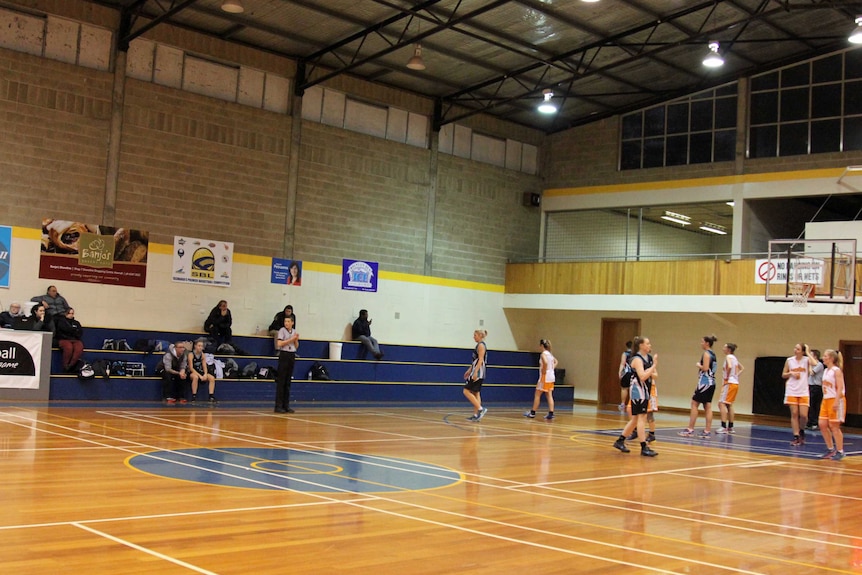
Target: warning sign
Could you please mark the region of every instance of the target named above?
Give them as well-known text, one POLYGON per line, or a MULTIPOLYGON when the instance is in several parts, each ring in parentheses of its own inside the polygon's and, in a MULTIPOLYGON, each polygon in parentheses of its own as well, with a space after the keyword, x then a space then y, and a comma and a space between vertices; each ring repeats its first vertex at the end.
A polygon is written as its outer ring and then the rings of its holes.
POLYGON ((755 283, 763 284, 767 282, 771 283, 803 283, 819 285, 823 283, 824 261, 816 258, 794 258, 789 261, 789 271, 790 277, 788 281, 788 261, 784 259, 779 260, 757 259, 755 269, 755 283))

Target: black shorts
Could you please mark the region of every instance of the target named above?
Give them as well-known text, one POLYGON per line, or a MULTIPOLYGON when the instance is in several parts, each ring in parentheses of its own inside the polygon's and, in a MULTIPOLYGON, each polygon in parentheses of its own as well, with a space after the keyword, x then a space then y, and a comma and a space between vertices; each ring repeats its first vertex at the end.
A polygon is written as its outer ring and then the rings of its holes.
POLYGON ((692 400, 699 404, 705 404, 713 402, 713 398, 716 387, 714 384, 703 389, 696 389, 692 397, 692 400))
POLYGON ((630 400, 631 413, 634 417, 634 415, 644 414, 648 412, 648 400, 630 400))
POLYGON ((480 392, 484 379, 480 378, 475 380, 467 380, 464 387, 469 391, 476 393, 476 392, 480 392))

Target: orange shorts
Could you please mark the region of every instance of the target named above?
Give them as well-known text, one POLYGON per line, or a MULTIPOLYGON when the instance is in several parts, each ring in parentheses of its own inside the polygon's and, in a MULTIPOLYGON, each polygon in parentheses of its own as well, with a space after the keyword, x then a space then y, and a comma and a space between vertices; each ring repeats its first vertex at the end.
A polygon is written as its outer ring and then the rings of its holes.
POLYGON ((825 419, 831 422, 843 422, 844 420, 843 414, 840 414, 838 408, 838 403, 837 398, 824 398, 822 401, 819 414, 819 419, 825 419))
POLYGON ((732 404, 735 400, 738 392, 739 384, 733 383, 724 383, 722 387, 720 396, 719 403, 732 404))
POLYGON ((554 387, 554 381, 545 381, 545 374, 542 374, 537 384, 536 389, 540 391, 547 392, 553 391, 554 387))
POLYGON ((788 405, 807 406, 809 405, 809 396, 785 396, 784 404, 788 405))

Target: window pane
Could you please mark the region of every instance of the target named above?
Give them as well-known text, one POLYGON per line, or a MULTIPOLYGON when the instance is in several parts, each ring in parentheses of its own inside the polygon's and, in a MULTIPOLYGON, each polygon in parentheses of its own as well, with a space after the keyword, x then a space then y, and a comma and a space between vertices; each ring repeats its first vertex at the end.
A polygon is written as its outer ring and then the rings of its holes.
POLYGON ((711 130, 713 125, 713 100, 701 101, 693 102, 691 108, 691 129, 693 132, 698 131, 711 130))
POLYGON ((784 124, 780 125, 779 154, 781 156, 808 154, 808 125, 806 121, 802 123, 788 124, 784 124))
POLYGON ((664 155, 664 138, 652 138, 644 140, 644 157, 643 166, 644 168, 655 167, 660 167, 663 165, 664 155))
POLYGON ((806 63, 782 70, 781 73, 781 87, 798 86, 809 85, 809 79, 810 67, 808 61, 806 63))
POLYGON ((683 135, 681 136, 676 136, 668 137, 666 143, 666 150, 665 165, 668 166, 685 165, 687 162, 688 135, 683 135))
POLYGON ((646 137, 664 135, 664 128, 665 108, 662 106, 645 111, 644 116, 645 120, 644 125, 644 134, 646 137))
POLYGON ((841 124, 839 119, 811 122, 811 153, 817 153, 840 152, 840 128, 841 124))
POLYGON ((751 158, 775 157, 777 154, 777 126, 764 126, 760 127, 752 127, 750 131, 749 156, 751 158))
POLYGON ((813 61, 813 83, 819 83, 835 81, 840 81, 842 72, 842 54, 837 54, 832 56, 813 61))
POLYGON ((688 117, 689 107, 688 103, 684 103, 680 104, 672 104, 667 107, 667 134, 676 134, 683 133, 688 131, 688 117))
POLYGON ((692 134, 690 138, 690 164, 708 163, 712 161, 712 133, 700 133, 698 134, 692 134))
POLYGON ((766 92, 751 95, 751 109, 750 113, 751 123, 753 125, 778 122, 778 92, 766 92))
POLYGON ((731 98, 723 98, 715 100, 715 129, 735 127, 736 126, 737 102, 737 97, 731 98))
POLYGON ((752 91, 759 91, 763 90, 774 89, 778 87, 778 72, 771 72, 773 73, 766 74, 752 78, 751 85, 752 91))
POLYGON ((780 91, 780 107, 781 111, 780 116, 780 121, 783 122, 808 119, 809 115, 808 105, 809 99, 809 88, 802 88, 780 91))
POLYGON ((622 126, 622 138, 627 139, 640 138, 642 135, 642 115, 641 111, 636 113, 630 114, 623 117, 622 126))
POLYGON ((717 96, 736 96, 738 91, 736 83, 732 83, 732 84, 717 88, 715 92, 717 96))
POLYGON ((845 53, 845 79, 853 79, 862 78, 862 51, 856 49, 845 53))
POLYGON ((620 162, 621 170, 638 169, 641 167, 641 141, 639 140, 623 142, 621 148, 621 160, 620 162))
POLYGON ((844 115, 849 115, 862 114, 862 82, 858 81, 845 83, 844 96, 844 115))
POLYGON ((862 118, 848 118, 844 120, 844 151, 858 150, 862 150, 862 118))
POLYGON ((811 118, 838 117, 841 115, 841 84, 827 84, 829 85, 815 86, 812 89, 812 103, 811 118))
POLYGON ((733 161, 735 158, 735 149, 736 131, 734 130, 715 131, 714 156, 714 161, 733 161))

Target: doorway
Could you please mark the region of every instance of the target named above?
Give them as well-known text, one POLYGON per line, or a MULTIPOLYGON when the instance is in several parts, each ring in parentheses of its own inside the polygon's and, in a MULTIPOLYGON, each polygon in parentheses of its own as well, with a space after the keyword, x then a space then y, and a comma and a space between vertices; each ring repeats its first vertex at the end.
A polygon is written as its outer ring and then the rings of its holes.
POLYGON ((845 382, 846 408, 846 425, 852 427, 862 427, 862 341, 839 341, 839 350, 843 357, 843 370, 845 382))
POLYGON ((630 341, 640 333, 640 319, 602 318, 602 326, 600 350, 598 401, 599 406, 608 405, 617 406, 620 402, 619 364, 621 355, 626 350, 626 342, 630 341))

